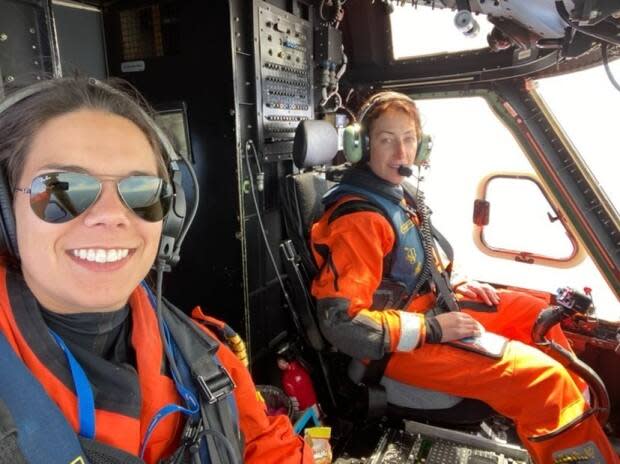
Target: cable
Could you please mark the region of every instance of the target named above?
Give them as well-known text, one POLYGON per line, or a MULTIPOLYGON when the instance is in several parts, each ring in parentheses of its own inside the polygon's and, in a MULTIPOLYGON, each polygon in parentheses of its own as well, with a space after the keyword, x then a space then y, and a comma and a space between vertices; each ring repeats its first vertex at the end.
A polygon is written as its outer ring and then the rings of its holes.
POLYGON ((183 227, 176 244, 176 249, 179 250, 192 223, 197 213, 199 201, 199 184, 194 170, 190 162, 182 155, 178 154, 179 158, 182 160, 190 174, 194 188, 194 201, 190 213, 184 222, 183 227))
POLYGON ((258 157, 257 151, 255 147, 254 143, 251 139, 246 142, 245 149, 245 159, 248 172, 248 176, 250 184, 250 190, 254 205, 260 230, 264 241, 267 252, 274 269, 285 299, 287 304, 292 312, 294 307, 285 286, 276 261, 271 250, 262 218, 256 192, 249 157, 249 149, 251 148, 255 157, 258 157))
MULTIPOLYGON (((223 443, 231 463, 238 464, 237 456, 230 442, 221 432, 214 430, 204 428, 199 434, 196 438, 195 444, 199 445, 202 438, 208 435, 218 439, 222 443, 223 443)), ((193 457, 198 456, 198 460, 199 458, 199 446, 192 454, 193 457)), ((202 462, 199 459, 197 462, 199 464, 202 462)))
POLYGON ((337 78, 338 82, 343 75, 346 70, 348 62, 348 58, 345 52, 344 51, 344 44, 342 47, 343 62, 339 70, 336 75, 336 80, 337 78))
POLYGON ((561 18, 572 28, 584 34, 597 39, 603 42, 610 43, 617 45, 620 45, 620 40, 610 36, 606 36, 592 32, 586 28, 574 23, 571 19, 563 1, 556 1, 555 3, 556 9, 561 18))
POLYGON ((350 118, 350 123, 352 123, 356 122, 356 117, 352 111, 344 106, 344 104, 337 109, 341 109, 347 113, 347 114, 350 118))
POLYGON ((609 65, 608 54, 608 45, 605 41, 601 45, 602 49, 602 53, 604 68, 609 79, 614 87, 620 92, 620 84, 615 78, 612 73, 609 65))
POLYGON ((330 23, 335 23, 337 26, 339 22, 338 20, 342 9, 342 5, 346 2, 342 2, 342 0, 333 0, 329 2, 335 7, 334 9, 333 18, 327 18, 324 13, 325 3, 326 5, 326 0, 321 0, 319 8, 319 13, 321 20, 330 23))
POLYGON ((332 111, 336 111, 341 108, 343 108, 343 103, 342 98, 339 93, 339 82, 341 78, 344 74, 346 70, 348 62, 348 58, 344 51, 344 46, 342 46, 342 51, 343 61, 339 69, 335 74, 334 78, 335 84, 331 93, 327 94, 327 87, 323 86, 321 90, 322 96, 321 102, 318 104, 322 107, 325 107, 331 98, 336 98, 336 103, 332 111))
POLYGON ((222 443, 223 443, 230 460, 230 464, 239 464, 236 453, 229 440, 219 431, 207 428, 208 422, 206 412, 204 408, 200 408, 201 418, 203 429, 196 437, 192 446, 190 447, 194 448, 195 452, 190 449, 190 453, 196 464, 200 464, 203 462, 199 459, 200 455, 200 442, 204 435, 209 435, 218 439, 222 443))
POLYGON ((558 361, 567 369, 575 373, 587 383, 592 394, 592 410, 596 411, 598 421, 603 427, 608 420, 611 409, 609 396, 604 383, 597 373, 589 366, 578 358, 575 354, 553 341, 546 338, 548 331, 563 320, 571 317, 571 311, 564 306, 560 305, 556 306, 550 306, 542 311, 535 322, 531 334, 532 340, 537 345, 546 353, 558 361))
POLYGON ((351 97, 354 92, 354 89, 352 88, 350 88, 344 101, 345 105, 348 104, 351 97))
POLYGON ((323 10, 325 3, 326 0, 321 0, 321 3, 319 7, 319 13, 320 17, 323 21, 327 21, 323 13, 323 10))
POLYGON ((425 256, 422 270, 419 276, 411 295, 415 296, 421 288, 431 276, 431 266, 434 266, 433 240, 430 223, 430 213, 425 203, 424 199, 425 195, 419 188, 419 181, 416 190, 416 197, 414 200, 416 204, 416 208, 421 220, 420 228, 419 229, 423 248, 425 256))
POLYGON ((170 369, 172 372, 174 377, 180 381, 182 379, 175 361, 170 344, 166 342, 168 337, 164 324, 163 315, 163 306, 162 302, 163 296, 163 275, 167 266, 164 259, 157 259, 156 270, 156 313, 160 334, 170 369))

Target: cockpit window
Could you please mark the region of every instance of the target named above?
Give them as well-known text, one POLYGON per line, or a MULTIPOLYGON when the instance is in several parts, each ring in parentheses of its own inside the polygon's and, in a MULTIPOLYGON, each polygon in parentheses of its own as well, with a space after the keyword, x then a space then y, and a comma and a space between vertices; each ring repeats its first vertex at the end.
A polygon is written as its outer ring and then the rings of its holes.
MULTIPOLYGON (((547 78, 538 81, 538 91, 558 122, 585 162, 617 211, 620 211, 620 183, 617 178, 620 167, 620 149, 618 145, 618 118, 620 114, 620 93, 607 78, 603 65, 590 69, 566 75, 547 78)), ((610 69, 616 80, 620 80, 620 59, 610 63, 610 69)))
POLYGON ((486 38, 493 26, 484 15, 474 15, 475 20, 479 27, 479 31, 472 37, 464 35, 455 24, 456 11, 448 9, 442 9, 419 5, 415 7, 408 3, 403 6, 394 6, 393 12, 390 16, 392 36, 393 58, 397 60, 449 52, 447 53, 487 48, 488 44, 486 38))
MULTIPOLYGON (((421 113, 424 132, 433 136, 433 148, 430 158, 430 168, 419 173, 424 180, 418 184, 418 173, 411 177, 412 186, 424 192, 432 214, 433 223, 447 238, 454 247, 457 270, 468 278, 551 292, 555 292, 559 287, 568 286, 578 289, 591 288, 597 316, 603 319, 616 321, 620 319, 618 299, 588 255, 580 264, 569 267, 551 267, 541 264, 528 264, 526 259, 506 259, 483 253, 473 238, 472 213, 480 181, 491 174, 519 172, 537 176, 520 146, 507 128, 494 114, 485 100, 480 97, 467 98, 421 99, 417 101, 421 113)), ((544 198, 530 196, 520 186, 518 192, 503 186, 489 196, 491 216, 488 241, 494 248, 507 248, 565 259, 570 250, 563 238, 559 220, 554 220, 558 213, 549 206, 544 198), (521 202, 512 211, 510 205, 499 200, 498 194, 521 202), (516 209, 530 206, 528 213, 516 209), (501 229, 491 230, 496 223, 501 229)), ((617 176, 619 155, 613 132, 602 133, 590 132, 590 137, 605 137, 610 150, 615 150, 615 157, 602 158, 611 174, 617 176)), ((580 112, 580 107, 570 107, 572 94, 564 95, 569 112, 580 112)), ((519 184, 530 184, 528 180, 519 184)))

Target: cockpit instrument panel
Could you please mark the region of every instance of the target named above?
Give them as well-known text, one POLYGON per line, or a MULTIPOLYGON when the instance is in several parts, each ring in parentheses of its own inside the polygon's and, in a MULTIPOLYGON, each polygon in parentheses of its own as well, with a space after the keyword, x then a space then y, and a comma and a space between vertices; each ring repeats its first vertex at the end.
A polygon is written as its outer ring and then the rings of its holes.
POLYGON ((265 2, 256 0, 254 13, 255 49, 257 78, 258 132, 265 161, 290 158, 295 130, 300 121, 313 118, 314 114, 312 85, 313 81, 312 48, 313 40, 311 23, 265 2))

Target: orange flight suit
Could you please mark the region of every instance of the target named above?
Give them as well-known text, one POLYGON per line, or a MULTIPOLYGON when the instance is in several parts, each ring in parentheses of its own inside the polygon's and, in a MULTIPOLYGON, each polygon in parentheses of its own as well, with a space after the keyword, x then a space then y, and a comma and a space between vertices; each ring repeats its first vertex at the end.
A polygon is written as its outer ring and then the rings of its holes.
MULTIPOLYGON (((136 367, 141 397, 139 414, 135 415, 117 403, 115 412, 97 402, 104 392, 96 391, 95 400, 96 440, 137 456, 150 421, 161 407, 168 404, 183 404, 175 388, 173 380, 161 370, 166 361, 156 316, 145 290, 139 286, 131 295, 129 303, 132 328, 131 342, 136 358, 136 367)), ((77 400, 72 384, 67 385, 58 374, 70 377, 64 356, 48 333, 44 321, 34 308, 26 306, 20 292, 28 292, 22 277, 0 266, 0 329, 17 355, 42 385, 49 396, 58 406, 74 430, 79 431, 77 400), (10 292, 12 288, 19 288, 17 295, 10 292), (45 356, 48 362, 41 361, 45 356)), ((220 344, 215 354, 221 364, 229 373, 235 385, 233 392, 241 431, 244 439, 243 462, 258 464, 269 463, 290 464, 313 463, 312 453, 301 437, 295 434, 287 417, 282 415, 270 417, 266 415, 265 406, 258 398, 254 384, 247 369, 227 346, 220 344)), ((155 464, 172 453, 179 445, 185 417, 178 413, 165 417, 153 431, 144 454, 144 462, 155 464)), ((216 337, 198 321, 206 318, 197 307, 192 313, 198 329, 216 337)), ((118 379, 109 379, 111 385, 118 379)))
MULTIPOLYGON (((385 351, 392 353, 384 375, 400 383, 434 390, 458 396, 482 400, 500 413, 514 420, 519 437, 537 463, 563 462, 563 452, 603 455, 586 462, 619 462, 595 416, 591 415, 578 422, 589 410, 580 388, 563 366, 531 345, 531 328, 540 310, 549 305, 546 301, 523 293, 499 291, 500 301, 495 311, 487 312, 465 310, 488 330, 512 338, 500 360, 443 344, 425 344, 425 311, 432 307, 435 300, 431 293, 417 298, 405 309, 384 308, 377 310, 372 308, 373 297, 384 276, 384 258, 395 248, 395 234, 392 224, 378 211, 357 211, 331 219, 331 214, 337 206, 355 197, 347 196, 336 201, 313 227, 311 233, 311 246, 320 271, 312 284, 312 292, 316 300, 323 331, 332 344, 345 353, 358 358, 380 359, 385 351), (577 425, 561 430, 573 421, 578 421, 577 425), (331 325, 331 331, 324 328, 331 325)), ((546 336, 568 348, 568 341, 557 325, 546 336)))

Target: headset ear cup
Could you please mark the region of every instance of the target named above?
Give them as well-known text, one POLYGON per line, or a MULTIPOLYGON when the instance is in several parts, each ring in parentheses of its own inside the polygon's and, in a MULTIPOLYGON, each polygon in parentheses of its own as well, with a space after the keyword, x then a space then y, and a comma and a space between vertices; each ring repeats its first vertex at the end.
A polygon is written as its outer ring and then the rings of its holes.
POLYGON ((415 158, 413 164, 416 166, 422 166, 428 164, 433 145, 432 136, 423 133, 418 144, 415 158))
POLYGON ((175 162, 171 162, 169 166, 169 171, 171 175, 171 181, 174 192, 170 208, 162 226, 162 233, 159 248, 158 258, 166 260, 168 264, 173 265, 177 264, 180 259, 180 242, 178 243, 185 220, 186 214, 186 204, 185 193, 181 183, 181 173, 178 166, 175 162))
POLYGON ((363 157, 363 150, 361 136, 361 127, 357 124, 353 124, 345 127, 343 134, 343 148, 346 160, 352 163, 358 163, 363 157))
POLYGON ((370 138, 368 134, 364 132, 361 136, 362 144, 362 160, 366 162, 370 161, 370 138))
POLYGON ((8 254, 13 257, 18 258, 16 230, 14 215, 12 208, 13 207, 12 196, 9 190, 5 166, 0 166, 0 255, 8 254))

